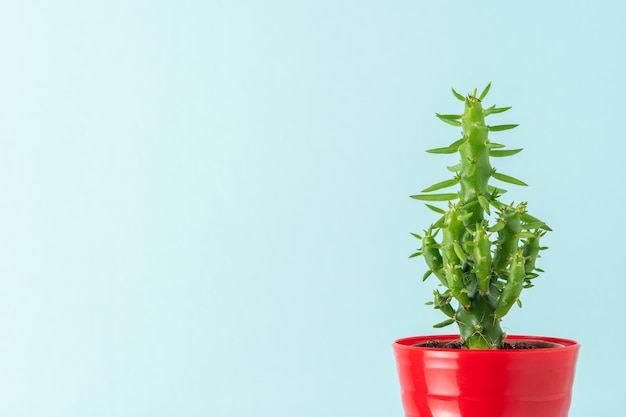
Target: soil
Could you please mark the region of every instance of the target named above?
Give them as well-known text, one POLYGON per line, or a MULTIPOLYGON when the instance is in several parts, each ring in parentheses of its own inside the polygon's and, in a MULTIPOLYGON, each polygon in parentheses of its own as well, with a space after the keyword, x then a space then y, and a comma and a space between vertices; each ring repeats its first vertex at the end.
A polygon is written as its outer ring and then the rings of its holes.
MULTIPOLYGON (((500 349, 511 349, 515 350, 522 349, 536 349, 541 348, 554 347, 553 344, 538 341, 528 342, 518 341, 520 342, 512 342, 514 343, 505 342, 501 345, 500 349)), ((424 343, 416 344, 412 346, 421 347, 434 348, 457 349, 462 349, 463 346, 460 340, 447 341, 431 340, 424 343)))

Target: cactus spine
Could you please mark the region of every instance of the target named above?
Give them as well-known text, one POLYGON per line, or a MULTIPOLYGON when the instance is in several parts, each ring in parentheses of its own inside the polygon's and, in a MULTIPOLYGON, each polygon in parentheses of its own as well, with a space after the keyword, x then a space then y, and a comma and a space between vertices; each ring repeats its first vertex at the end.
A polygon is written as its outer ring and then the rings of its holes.
POLYGON ((426 152, 438 154, 459 153, 461 163, 448 169, 455 172, 455 177, 432 185, 411 198, 429 202, 448 201, 448 209, 444 210, 430 204, 425 205, 442 216, 421 235, 412 234, 421 240, 421 249, 410 257, 422 255, 429 269, 424 276, 424 280, 434 273, 445 291, 436 290, 431 304, 449 317, 435 328, 457 323, 464 346, 470 349, 496 349, 500 347, 505 335, 499 323, 516 302, 521 306, 520 297, 522 289, 532 287, 532 280, 542 271, 535 266, 541 247, 538 241, 550 228, 543 222, 527 213, 526 203, 504 204, 498 199, 506 191, 488 183, 493 179, 512 184, 526 186, 524 182, 496 171, 491 164, 491 157, 504 157, 518 154, 522 149, 501 149, 505 146, 489 141, 489 133, 516 128, 515 124, 489 126, 484 119, 491 114, 501 113, 511 108, 483 107, 482 102, 491 87, 490 82, 478 97, 476 90, 465 98, 452 89, 453 95, 464 103, 464 112, 460 114, 435 114, 443 122, 462 128, 463 137, 447 147, 432 149, 426 152), (431 193, 459 184, 461 189, 456 193, 431 193), (495 209, 495 219, 491 219, 491 208, 495 209), (435 238, 442 231, 440 241, 435 238))

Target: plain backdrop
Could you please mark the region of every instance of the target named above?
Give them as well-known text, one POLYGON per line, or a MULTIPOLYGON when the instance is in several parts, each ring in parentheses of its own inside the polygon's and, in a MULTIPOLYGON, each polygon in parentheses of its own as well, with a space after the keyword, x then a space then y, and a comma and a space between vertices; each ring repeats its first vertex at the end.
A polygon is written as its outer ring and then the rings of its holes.
POLYGON ((423 261, 407 259, 419 244, 409 233, 425 229, 437 216, 408 196, 451 175, 445 169, 456 157, 426 154, 425 149, 444 146, 458 138, 458 129, 439 122, 433 114, 463 111, 449 88, 465 93, 494 82, 485 104, 514 107, 492 121, 521 124, 516 130, 493 133, 493 139, 525 152, 493 163, 500 171, 526 180, 530 187, 510 187, 506 199, 529 202, 529 211, 552 226, 540 264, 547 272, 523 296, 524 308, 514 308, 503 324, 509 333, 575 338, 582 346, 570 417, 624 417, 623 304, 626 296, 624 130, 626 10, 622 1, 367 1, 327 0, 207 1, 180 0, 22 1, 0 3, 0 415, 7 417, 87 417, 184 416, 235 417, 402 416, 391 342, 403 336, 454 331, 430 327, 443 317, 428 306, 435 281, 422 283, 423 261))

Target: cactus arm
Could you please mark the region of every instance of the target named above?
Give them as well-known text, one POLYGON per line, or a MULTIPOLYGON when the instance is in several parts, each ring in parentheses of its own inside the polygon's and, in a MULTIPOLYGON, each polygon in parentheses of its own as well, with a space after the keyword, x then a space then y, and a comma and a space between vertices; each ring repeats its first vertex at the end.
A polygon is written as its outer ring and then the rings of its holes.
POLYGON ((474 269, 478 283, 478 287, 481 294, 487 294, 489 290, 491 274, 492 259, 491 254, 491 243, 489 239, 489 235, 484 227, 483 223, 478 223, 474 235, 473 247, 474 269))
POLYGON ((443 229, 442 249, 444 266, 447 282, 453 297, 457 299, 463 306, 468 306, 470 301, 464 284, 462 266, 464 260, 458 256, 463 255, 462 250, 459 246, 465 231, 465 227, 458 211, 458 207, 454 205, 450 205, 450 209, 445 216, 445 223, 443 229))
POLYGON ((518 249, 518 250, 515 256, 512 260, 507 282, 498 301, 498 304, 495 313, 496 317, 500 318, 507 314, 510 309, 518 299, 523 288, 523 284, 526 276, 523 249, 518 249))
POLYGON ((450 209, 445 216, 445 223, 443 229, 442 251, 443 255, 444 269, 448 283, 448 287, 452 292, 452 296, 458 300, 462 306, 468 306, 470 302, 463 278, 463 271, 462 267, 466 257, 460 245, 462 239, 465 232, 465 226, 460 212, 458 206, 451 204, 450 209))
POLYGON ((456 313, 454 309, 450 304, 450 297, 447 293, 441 294, 439 291, 435 290, 434 295, 434 305, 436 309, 440 309, 444 314, 451 318, 455 318, 456 313))
POLYGON ((494 258, 494 263, 493 268, 496 273, 500 275, 505 275, 508 266, 512 258, 515 254, 519 243, 518 233, 520 232, 522 227, 521 222, 521 214, 516 210, 506 206, 501 213, 500 222, 506 224, 502 229, 498 231, 497 252, 494 258))
POLYGON ((432 234, 432 229, 429 229, 422 239, 422 254, 427 265, 445 287, 448 283, 443 268, 443 259, 437 244, 432 234))
POLYGON ((529 238, 526 241, 523 247, 523 255, 526 260, 524 266, 526 274, 530 274, 535 270, 536 266, 536 260, 537 260, 540 248, 539 240, 539 236, 535 235, 535 237, 529 238))
POLYGON ((451 290, 451 294, 457 299, 462 307, 467 308, 471 303, 470 298, 469 300, 468 292, 464 285, 463 276, 462 265, 451 263, 446 264, 446 276, 448 284, 451 290))
POLYGON ((533 287, 531 280, 539 276, 536 272, 543 272, 542 270, 536 267, 536 261, 539 257, 539 253, 542 249, 540 245, 540 237, 544 235, 546 231, 535 230, 532 237, 527 238, 523 246, 523 250, 525 261, 524 267, 526 275, 524 283, 524 288, 529 288, 533 287))

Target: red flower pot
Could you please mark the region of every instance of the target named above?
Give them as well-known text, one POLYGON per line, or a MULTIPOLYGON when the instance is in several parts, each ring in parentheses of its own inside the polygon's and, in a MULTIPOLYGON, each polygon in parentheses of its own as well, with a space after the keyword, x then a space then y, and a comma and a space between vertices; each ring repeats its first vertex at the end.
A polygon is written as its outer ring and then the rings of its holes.
POLYGON ((406 417, 567 417, 570 404, 576 361, 580 345, 572 340, 546 337, 508 336, 506 341, 537 341, 552 344, 546 348, 511 350, 469 350, 416 347, 411 345, 424 343, 430 340, 450 341, 458 339, 459 335, 439 335, 412 337, 397 340, 393 345, 401 385, 402 399, 406 417))

